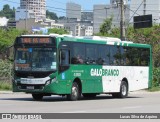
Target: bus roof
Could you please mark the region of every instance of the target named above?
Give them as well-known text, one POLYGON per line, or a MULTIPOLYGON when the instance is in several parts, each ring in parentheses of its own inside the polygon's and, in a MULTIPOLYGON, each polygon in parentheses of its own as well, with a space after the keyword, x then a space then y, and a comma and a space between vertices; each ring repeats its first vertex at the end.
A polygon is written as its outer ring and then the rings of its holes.
POLYGON ((148 44, 134 43, 131 41, 122 41, 118 38, 108 37, 101 37, 95 36, 91 36, 89 37, 63 37, 63 40, 66 41, 73 41, 77 42, 92 43, 101 44, 114 45, 125 46, 140 47, 148 48, 152 47, 148 44))
POLYGON ((63 35, 55 34, 51 34, 49 35, 21 35, 21 37, 54 37, 63 39, 65 41, 79 42, 90 43, 104 44, 111 45, 129 46, 138 47, 145 47, 150 48, 150 45, 149 44, 135 43, 131 42, 133 41, 122 41, 118 38, 110 37, 94 36, 74 36, 65 34, 63 35))

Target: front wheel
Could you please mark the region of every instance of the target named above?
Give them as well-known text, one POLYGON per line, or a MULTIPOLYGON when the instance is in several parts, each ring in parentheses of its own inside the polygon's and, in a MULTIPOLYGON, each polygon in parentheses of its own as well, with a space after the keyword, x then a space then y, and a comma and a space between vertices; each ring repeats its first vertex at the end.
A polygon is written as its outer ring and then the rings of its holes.
POLYGON ((124 81, 122 81, 121 84, 120 88, 120 92, 118 93, 113 93, 112 96, 116 98, 126 98, 128 95, 128 84, 124 81))
POLYGON ((79 99, 80 97, 80 92, 79 87, 77 82, 73 82, 73 84, 71 90, 71 94, 67 95, 67 99, 73 101, 75 101, 79 99))
POLYGON ((39 101, 43 99, 43 95, 41 94, 32 94, 32 96, 34 100, 39 101))

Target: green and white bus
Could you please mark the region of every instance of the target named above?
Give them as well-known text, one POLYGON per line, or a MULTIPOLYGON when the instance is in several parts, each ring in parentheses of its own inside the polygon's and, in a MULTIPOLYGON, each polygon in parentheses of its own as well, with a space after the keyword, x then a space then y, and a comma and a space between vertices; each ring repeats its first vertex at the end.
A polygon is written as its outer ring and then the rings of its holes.
POLYGON ((152 73, 152 55, 151 46, 147 44, 140 44, 127 41, 122 41, 118 38, 96 37, 97 36, 89 37, 81 37, 59 36, 55 35, 23 35, 16 38, 14 45, 14 57, 13 80, 13 92, 24 92, 32 94, 33 99, 38 100, 42 100, 43 96, 59 95, 66 96, 67 99, 72 101, 77 100, 83 95, 83 97, 94 97, 99 94, 110 94, 114 97, 124 98, 128 96, 128 92, 147 88, 151 87, 152 73))

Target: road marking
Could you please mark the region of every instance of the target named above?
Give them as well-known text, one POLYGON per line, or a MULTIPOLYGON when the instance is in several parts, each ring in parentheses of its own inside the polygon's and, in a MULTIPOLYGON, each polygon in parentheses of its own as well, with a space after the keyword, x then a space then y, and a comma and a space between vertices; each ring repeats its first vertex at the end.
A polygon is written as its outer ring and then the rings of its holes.
POLYGON ((59 112, 62 113, 86 113, 86 111, 68 111, 66 112, 59 112))
POLYGON ((123 109, 133 109, 142 108, 142 106, 130 106, 126 107, 121 108, 123 109))

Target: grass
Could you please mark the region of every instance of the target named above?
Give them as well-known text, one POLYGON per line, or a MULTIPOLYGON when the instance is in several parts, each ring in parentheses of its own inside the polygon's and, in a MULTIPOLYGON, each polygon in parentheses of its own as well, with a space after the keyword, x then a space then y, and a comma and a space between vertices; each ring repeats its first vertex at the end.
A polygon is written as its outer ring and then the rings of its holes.
POLYGON ((153 92, 160 91, 160 87, 158 85, 157 87, 153 87, 148 90, 151 92, 153 92))
POLYGON ((3 82, 2 84, 0 81, 0 91, 7 90, 5 91, 9 91, 12 90, 12 86, 11 83, 3 82))

